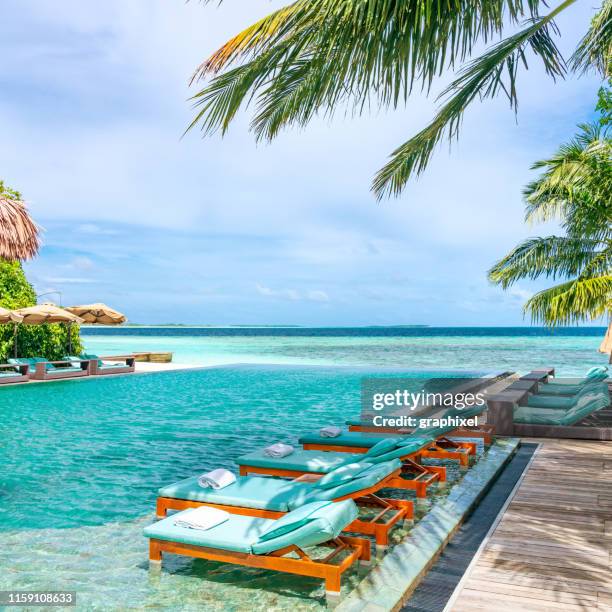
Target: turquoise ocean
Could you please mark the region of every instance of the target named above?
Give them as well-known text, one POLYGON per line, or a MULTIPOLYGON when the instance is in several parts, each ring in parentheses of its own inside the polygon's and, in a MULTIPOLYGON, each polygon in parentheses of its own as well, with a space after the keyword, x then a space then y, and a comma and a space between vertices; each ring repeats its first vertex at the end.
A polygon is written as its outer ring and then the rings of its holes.
POLYGON ((318 328, 288 327, 151 327, 109 328, 83 328, 83 339, 88 350, 100 354, 121 354, 139 351, 173 351, 175 362, 188 365, 218 365, 240 363, 263 364, 340 365, 384 366, 430 369, 511 370, 521 372, 544 366, 554 366, 562 377, 580 375, 593 366, 607 363, 607 356, 596 352, 605 332, 604 327, 583 327, 563 328, 552 331, 539 327, 396 327, 318 328))

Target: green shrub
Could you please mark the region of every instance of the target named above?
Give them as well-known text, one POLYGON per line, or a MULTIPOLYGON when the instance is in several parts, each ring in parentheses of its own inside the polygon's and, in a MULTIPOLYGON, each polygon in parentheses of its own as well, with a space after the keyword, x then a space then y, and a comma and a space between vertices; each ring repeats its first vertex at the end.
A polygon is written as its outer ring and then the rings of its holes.
MULTIPOLYGON (((18 357, 43 357, 49 360, 59 360, 68 353, 68 326, 63 324, 45 324, 35 326, 21 325, 17 327, 17 337, 18 357)), ((36 304, 36 294, 33 288, 28 282, 19 262, 9 262, 0 260, 0 306, 10 309, 22 308, 36 304)), ((14 353, 14 325, 0 325, 0 363, 5 363, 7 358, 12 357, 14 353)), ((78 326, 71 326, 72 352, 78 354, 82 349, 78 326)))

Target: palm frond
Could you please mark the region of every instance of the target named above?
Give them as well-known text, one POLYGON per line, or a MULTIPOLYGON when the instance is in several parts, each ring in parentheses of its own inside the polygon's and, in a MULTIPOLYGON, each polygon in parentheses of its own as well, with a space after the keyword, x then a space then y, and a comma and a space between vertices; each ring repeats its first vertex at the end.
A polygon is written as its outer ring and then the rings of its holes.
POLYGON ((341 102, 352 101, 355 109, 361 109, 375 97, 380 105, 396 105, 407 98, 415 82, 429 89, 434 78, 444 70, 469 56, 475 44, 488 41, 508 23, 517 23, 526 16, 536 17, 541 0, 453 0, 443 3, 389 0, 298 0, 254 24, 230 40, 199 67, 194 76, 195 80, 217 73, 194 97, 198 112, 189 128, 201 123, 205 133, 213 127, 226 126, 234 116, 236 107, 257 100, 258 112, 253 124, 259 135, 273 136, 281 126, 294 121, 303 123, 320 111, 331 113, 341 102), (239 69, 230 67, 240 61, 239 69))
POLYGON ((564 283, 545 290, 538 293, 528 300, 523 310, 530 314, 533 322, 540 322, 550 326, 574 324, 598 318, 604 314, 612 307, 612 276, 607 275, 594 278, 581 278, 564 283))
POLYGON ((612 77, 612 0, 604 0, 602 7, 592 20, 589 30, 579 44, 571 59, 571 65, 574 70, 584 72, 595 68, 603 77, 612 77))
POLYGON ((543 276, 552 278, 565 277, 581 274, 590 265, 591 275, 600 272, 607 273, 612 265, 612 247, 601 252, 601 244, 596 240, 585 238, 573 238, 552 236, 544 238, 539 237, 529 239, 520 244, 492 267, 488 274, 489 280, 500 285, 505 289, 521 279, 529 279, 533 280, 543 276))
POLYGON ((479 58, 469 64, 442 94, 442 96, 453 94, 428 126, 393 152, 390 161, 377 174, 373 183, 373 190, 379 199, 386 195, 399 194, 411 176, 421 174, 425 169, 437 145, 446 137, 450 140, 457 137, 463 114, 471 102, 477 97, 484 98, 493 97, 501 91, 506 95, 512 108, 516 110, 518 102, 516 88, 516 82, 519 66, 527 66, 526 53, 527 47, 541 59, 547 73, 554 78, 565 76, 565 63, 551 36, 551 31, 555 29, 551 22, 557 14, 576 0, 566 0, 545 17, 535 20, 526 28, 496 45, 479 58))

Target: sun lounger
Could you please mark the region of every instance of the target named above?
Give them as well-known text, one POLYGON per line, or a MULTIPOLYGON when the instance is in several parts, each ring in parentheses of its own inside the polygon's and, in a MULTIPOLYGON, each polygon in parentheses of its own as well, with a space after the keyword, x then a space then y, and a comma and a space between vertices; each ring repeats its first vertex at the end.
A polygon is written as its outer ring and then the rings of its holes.
POLYGON ((71 360, 50 361, 37 357, 32 358, 22 358, 8 359, 8 363, 12 365, 29 365, 29 378, 37 380, 53 380, 88 376, 90 373, 90 364, 88 360, 78 360, 78 366, 71 360))
POLYGON ((600 382, 595 382, 588 385, 584 385, 577 394, 568 396, 564 395, 550 395, 534 394, 529 396, 526 403, 526 407, 531 408, 542 408, 562 410, 569 410, 577 406, 581 401, 583 397, 590 397, 592 398, 601 396, 605 398, 608 397, 609 391, 606 383, 600 382))
MULTIPOLYGON (((399 438, 420 437, 426 437, 432 440, 428 446, 419 452, 420 457, 457 460, 463 468, 469 466, 470 457, 476 454, 476 444, 472 442, 460 442, 449 440, 446 436, 454 427, 437 427, 425 429, 419 429, 404 435, 399 438)), ((347 431, 334 438, 321 437, 318 432, 302 436, 299 440, 305 450, 316 450, 359 453, 366 452, 379 441, 394 436, 390 434, 384 434, 347 431)))
POLYGON ((24 364, 17 365, 13 364, 0 364, 0 384, 11 384, 29 381, 29 364, 24 364))
POLYGON ((86 359, 91 361, 91 374, 95 375, 118 374, 131 373, 135 371, 135 359, 134 355, 116 356, 108 356, 100 357, 94 354, 84 353, 80 355, 80 359, 86 359))
POLYGON ((386 448, 372 447, 356 453, 315 450, 296 450, 291 455, 280 458, 269 457, 262 451, 256 451, 242 456, 237 459, 241 475, 254 474, 294 478, 306 474, 320 475, 329 473, 341 466, 355 462, 365 462, 379 464, 394 460, 400 460, 402 465, 402 478, 394 483, 395 488, 414 490, 419 498, 426 498, 428 486, 446 481, 446 468, 441 466, 425 466, 420 464, 420 453, 434 441, 430 438, 418 438, 414 437, 396 438, 397 444, 393 443, 394 438, 387 437, 386 448))
POLYGON ((528 405, 520 406, 514 409, 513 417, 514 423, 540 425, 570 426, 577 423, 591 414, 610 405, 610 395, 605 384, 606 389, 591 393, 582 394, 578 401, 569 408, 557 407, 532 407, 528 405))
POLYGON ((605 366, 599 366, 590 369, 582 379, 563 381, 565 382, 556 381, 552 381, 539 385, 538 394, 553 395, 575 395, 585 388, 604 381, 608 376, 608 368, 605 366))
POLYGON ((346 531, 375 536, 377 546, 382 547, 387 545, 390 530, 401 521, 414 519, 413 501, 380 498, 377 494, 381 489, 397 487, 401 480, 401 463, 398 459, 374 465, 366 462, 358 463, 332 472, 327 475, 306 476, 293 480, 255 476, 240 476, 235 483, 218 490, 200 487, 196 476, 159 489, 156 511, 158 517, 165 517, 168 510, 182 510, 203 505, 224 510, 231 513, 266 518, 277 518, 308 503, 315 501, 340 501, 353 498, 360 506, 375 508, 376 514, 368 520, 356 518, 346 527, 346 531))
POLYGON ((232 514, 228 520, 208 530, 189 529, 175 525, 175 520, 190 509, 157 522, 144 530, 144 535, 150 539, 150 560, 153 564, 162 562, 162 553, 171 553, 215 561, 271 570, 324 579, 326 592, 330 595, 337 595, 340 590, 342 574, 358 560, 370 561, 370 545, 367 540, 339 535, 356 518, 359 511, 352 500, 341 502, 316 502, 303 506, 279 519, 262 518, 232 514), (305 549, 321 545, 327 545, 333 548, 332 552, 321 559, 311 557, 305 549))

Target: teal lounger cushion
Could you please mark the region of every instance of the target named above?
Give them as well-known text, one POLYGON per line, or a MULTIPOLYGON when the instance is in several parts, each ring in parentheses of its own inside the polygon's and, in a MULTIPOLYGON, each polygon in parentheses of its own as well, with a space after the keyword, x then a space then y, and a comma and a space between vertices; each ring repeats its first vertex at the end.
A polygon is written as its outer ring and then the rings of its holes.
POLYGON ((387 476, 401 467, 401 462, 397 461, 389 461, 379 465, 373 466, 352 480, 344 482, 332 488, 319 488, 316 483, 308 483, 310 488, 307 490, 304 488, 296 488, 294 496, 288 503, 289 510, 293 510, 313 501, 330 501, 356 494, 377 484, 387 476))
MULTIPOLYGON (((29 365, 31 370, 34 371, 37 363, 46 362, 46 360, 42 358, 38 357, 33 357, 31 358, 13 358, 7 360, 9 364, 22 365, 29 365)), ((56 368, 54 364, 46 363, 45 370, 48 371, 56 368)))
POLYGON ((93 354, 81 353, 80 358, 83 360, 89 360, 96 361, 97 359, 98 365, 99 366, 104 366, 103 362, 97 355, 93 354))
POLYGON ((586 374, 586 378, 591 379, 602 380, 607 377, 608 368, 605 366, 597 366, 588 370, 586 374))
POLYGON ((197 476, 192 477, 159 489, 158 494, 163 497, 211 503, 229 506, 239 506, 256 509, 263 509, 281 512, 286 512, 310 502, 333 500, 369 488, 399 468, 402 464, 396 460, 369 467, 356 477, 331 488, 319 488, 316 482, 301 482, 258 476, 239 477, 235 483, 221 489, 204 488, 199 485, 197 476))
POLYGON ((539 424, 560 425, 567 426, 575 424, 596 411, 609 406, 610 402, 609 395, 606 390, 606 393, 599 393, 592 395, 585 395, 570 409, 549 408, 522 406, 517 407, 514 411, 514 422, 526 424, 539 424))
POLYGON ((526 406, 533 407, 564 409, 569 409, 576 405, 584 397, 592 397, 596 395, 605 394, 609 393, 606 383, 594 382, 591 384, 583 386, 577 394, 571 396, 545 395, 536 394, 529 397, 526 406))
POLYGON ((400 439, 392 437, 391 438, 383 439, 379 441, 367 451, 366 456, 370 457, 374 457, 385 454, 385 453, 394 449, 398 446, 400 439))
POLYGON ((316 486, 325 489, 335 487, 344 482, 354 479, 356 476, 365 471, 373 465, 372 463, 362 462, 356 462, 343 465, 338 467, 325 475, 317 481, 316 486))
POLYGON ((276 538, 303 526, 315 518, 318 511, 326 507, 332 503, 331 501, 320 501, 306 504, 292 511, 275 521, 260 534, 258 541, 263 542, 276 538))
POLYGON ((203 488, 198 483, 199 476, 194 476, 162 488, 158 492, 159 496, 177 499, 182 499, 234 506, 241 506, 258 509, 264 509, 285 512, 289 510, 289 502, 300 496, 304 496, 312 490, 312 483, 298 482, 275 478, 251 476, 247 477, 238 477, 235 483, 221 489, 203 488))
MULTIPOLYGON (((341 531, 357 517, 357 508, 351 499, 336 503, 314 502, 312 510, 307 509, 309 520, 293 529, 273 538, 260 541, 260 537, 266 532, 273 528, 278 521, 290 517, 292 512, 282 519, 275 520, 236 515, 231 515, 228 520, 208 530, 198 530, 175 526, 175 521, 182 515, 191 511, 190 509, 173 515, 145 528, 144 535, 150 538, 230 551, 257 554, 265 554, 292 545, 306 547, 321 544, 340 535, 341 531)), ((303 507, 299 512, 303 514, 303 507)))
POLYGON ((419 450, 434 441, 436 439, 434 437, 426 436, 419 436, 411 435, 400 441, 397 445, 398 448, 402 448, 408 455, 419 450))
MULTIPOLYGON (((353 453, 311 450, 296 450, 291 455, 280 458, 267 457, 262 451, 258 451, 244 455, 236 460, 239 465, 275 469, 283 469, 300 473, 305 472, 317 474, 326 474, 339 467, 357 462, 366 461, 366 455, 359 453, 353 453)), ((403 457, 412 454, 414 448, 410 445, 408 448, 400 447, 378 456, 367 456, 367 463, 376 464, 403 457)), ((418 445, 416 450, 422 447, 418 445)))
POLYGON ((583 379, 585 380, 575 383, 566 382, 562 383, 557 383, 553 382, 540 385, 537 392, 537 395, 542 396, 571 396, 575 395, 588 385, 598 384, 598 381, 583 379))
POLYGON ((280 458, 269 457, 261 450, 244 455, 235 460, 239 466, 250 466, 263 468, 284 469, 299 472, 307 472, 325 474, 342 465, 363 460, 363 455, 352 453, 297 449, 288 456, 280 458))
POLYGON ((330 438, 322 437, 318 432, 307 434, 299 438, 299 444, 320 444, 340 446, 351 446, 365 448, 370 448, 376 445, 380 440, 389 439, 390 434, 386 433, 348 432, 342 432, 338 437, 330 438))
MULTIPOLYGON (((260 539, 252 545, 252 554, 266 554, 291 545, 295 545, 304 548, 321 544, 339 536, 344 528, 357 518, 358 512, 356 505, 352 500, 345 500, 337 503, 314 502, 288 514, 274 522, 284 521, 284 526, 288 526, 293 521, 292 515, 297 512, 303 517, 307 514, 308 518, 307 522, 297 521, 298 526, 294 529, 287 531, 283 529, 281 534, 268 539, 260 539)), ((265 528, 266 533, 265 538, 269 535, 271 526, 265 528)))

